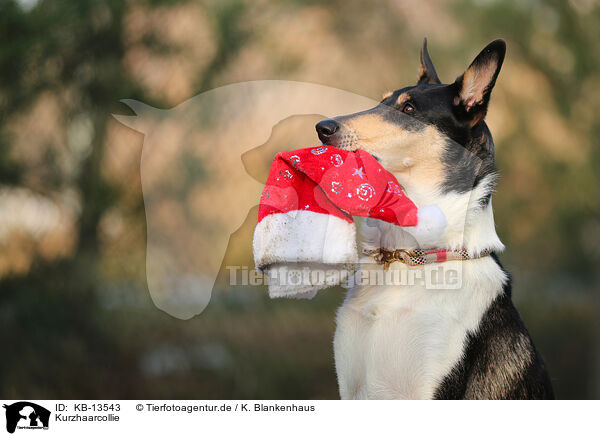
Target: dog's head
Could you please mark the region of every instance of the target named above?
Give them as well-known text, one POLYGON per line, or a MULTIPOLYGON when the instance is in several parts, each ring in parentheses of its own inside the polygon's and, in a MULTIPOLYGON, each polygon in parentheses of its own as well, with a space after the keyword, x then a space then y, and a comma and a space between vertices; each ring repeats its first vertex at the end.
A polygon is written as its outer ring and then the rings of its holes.
POLYGON ((504 40, 495 40, 484 48, 462 75, 451 84, 442 84, 428 53, 425 39, 421 53, 421 65, 417 84, 387 93, 376 107, 366 111, 324 120, 315 125, 320 140, 325 144, 351 150, 362 149, 372 154, 387 169, 396 175, 403 185, 425 186, 440 192, 464 192, 472 190, 486 176, 494 173, 494 147, 491 135, 484 121, 492 91, 504 59, 506 47, 504 40))

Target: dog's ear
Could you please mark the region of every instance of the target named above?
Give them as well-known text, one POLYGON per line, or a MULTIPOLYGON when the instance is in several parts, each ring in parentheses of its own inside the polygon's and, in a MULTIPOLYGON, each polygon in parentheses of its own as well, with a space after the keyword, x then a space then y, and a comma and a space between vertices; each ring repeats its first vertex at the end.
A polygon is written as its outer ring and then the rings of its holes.
POLYGON ((417 84, 427 83, 430 84, 439 84, 441 83, 427 49, 427 38, 424 38, 420 58, 420 68, 417 81, 417 84))
POLYGON ((483 120, 486 114, 491 92, 494 86, 502 65, 507 47, 503 39, 497 39, 486 46, 477 56, 467 69, 464 74, 458 77, 452 86, 455 88, 455 95, 452 102, 458 117, 463 120, 467 120, 472 127, 476 125, 483 120))

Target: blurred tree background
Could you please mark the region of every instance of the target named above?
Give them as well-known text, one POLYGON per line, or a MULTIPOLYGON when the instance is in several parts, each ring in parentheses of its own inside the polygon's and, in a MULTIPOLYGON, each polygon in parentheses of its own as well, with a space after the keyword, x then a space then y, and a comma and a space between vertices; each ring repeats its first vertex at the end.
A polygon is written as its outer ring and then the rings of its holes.
MULTIPOLYGON (((501 258, 515 277, 515 301, 548 365, 558 398, 600 398, 600 200, 598 178, 600 167, 600 50, 600 8, 596 0, 466 0, 413 2, 389 0, 372 3, 355 0, 307 1, 234 0, 180 1, 156 0, 0 0, 0 342, 5 356, 0 362, 0 396, 10 398, 337 398, 332 346, 335 310, 344 297, 340 290, 326 291, 310 302, 268 301, 264 287, 219 287, 203 314, 184 322, 155 309, 145 283, 146 224, 139 169, 143 136, 116 122, 110 113, 130 113, 118 100, 129 97, 168 109, 201 92, 230 83, 260 79, 282 79, 319 83, 376 99, 387 90, 414 83, 422 38, 427 35, 431 54, 443 81, 452 82, 486 43, 500 36, 508 41, 508 55, 493 96, 488 122, 494 135, 501 179, 493 201, 499 234, 508 248, 501 258)), ((249 243, 256 212, 232 238, 224 265, 233 258, 250 265, 249 243)), ((283 140, 302 147, 316 143, 310 122, 294 126, 283 140)))

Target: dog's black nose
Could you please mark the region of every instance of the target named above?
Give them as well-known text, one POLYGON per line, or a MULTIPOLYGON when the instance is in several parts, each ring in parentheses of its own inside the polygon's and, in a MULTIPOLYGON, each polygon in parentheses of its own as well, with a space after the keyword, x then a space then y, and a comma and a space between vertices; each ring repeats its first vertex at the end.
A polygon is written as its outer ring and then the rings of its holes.
POLYGON ((327 144, 329 139, 337 132, 340 126, 335 120, 331 119, 326 119, 316 124, 316 130, 318 134, 319 139, 325 144, 327 144))

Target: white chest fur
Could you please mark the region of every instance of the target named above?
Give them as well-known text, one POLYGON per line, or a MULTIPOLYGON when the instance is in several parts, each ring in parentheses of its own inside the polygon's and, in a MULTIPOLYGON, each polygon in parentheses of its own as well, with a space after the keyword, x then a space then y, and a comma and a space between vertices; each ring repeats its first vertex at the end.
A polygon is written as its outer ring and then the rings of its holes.
MULTIPOLYGON (((349 291, 345 302, 338 312, 334 346, 337 371, 341 397, 347 399, 385 398, 390 399, 423 399, 432 398, 438 385, 460 359, 468 333, 475 330, 486 310, 502 289, 506 276, 492 258, 488 257, 464 262, 455 261, 444 264, 445 268, 462 268, 460 289, 428 290, 424 283, 410 286, 392 285, 358 287, 349 291)), ((391 268, 408 269, 405 265, 395 264, 391 268)))

